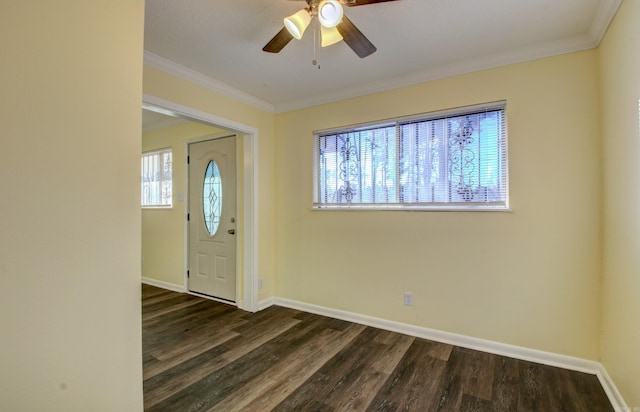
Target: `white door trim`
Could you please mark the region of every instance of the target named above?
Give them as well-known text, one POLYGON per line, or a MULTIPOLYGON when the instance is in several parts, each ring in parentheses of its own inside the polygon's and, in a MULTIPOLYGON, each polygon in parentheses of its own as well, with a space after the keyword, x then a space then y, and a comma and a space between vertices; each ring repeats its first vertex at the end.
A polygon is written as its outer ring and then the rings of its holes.
MULTIPOLYGON (((237 304, 239 308, 253 312, 258 311, 258 276, 257 272, 258 264, 258 186, 258 129, 254 127, 233 121, 210 113, 204 112, 150 95, 143 94, 143 108, 174 116, 178 116, 212 125, 212 126, 226 129, 236 134, 238 139, 242 139, 242 147, 241 166, 243 170, 243 189, 244 207, 243 222, 244 228, 242 250, 243 257, 242 268, 242 296, 238 297, 237 304)), ((185 255, 184 282, 185 291, 187 287, 186 273, 188 262, 187 255, 185 255)), ((188 246, 186 213, 185 209, 185 253, 188 246)))

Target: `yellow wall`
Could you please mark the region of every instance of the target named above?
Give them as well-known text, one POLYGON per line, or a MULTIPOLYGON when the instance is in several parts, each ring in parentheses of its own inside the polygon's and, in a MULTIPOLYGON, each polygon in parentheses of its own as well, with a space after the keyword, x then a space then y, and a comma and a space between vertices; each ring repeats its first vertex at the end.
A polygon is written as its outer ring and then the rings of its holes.
POLYGON ((624 1, 599 50, 601 78, 604 168, 604 237, 603 342, 602 361, 629 405, 640 406, 640 176, 640 141, 638 112, 640 95, 640 28, 637 21, 640 16, 640 1, 624 1))
POLYGON ((0 411, 142 411, 142 393, 140 289, 140 121, 144 4, 143 0, 53 0, 33 2, 3 2, 0 14, 1 59, 0 70, 0 252, 0 324, 2 336, 0 346, 0 411))
POLYGON ((180 287, 184 287, 185 255, 185 201, 187 194, 185 186, 185 141, 190 139, 219 133, 223 130, 198 123, 191 122, 146 133, 142 137, 142 152, 167 148, 172 148, 172 182, 173 204, 172 208, 142 208, 142 277, 168 283, 180 287), (183 200, 179 200, 181 194, 183 200))
MULTIPOLYGON (((194 84, 146 65, 143 70, 143 89, 145 94, 168 101, 251 127, 257 130, 257 159, 242 159, 246 162, 254 162, 258 172, 258 188, 257 201, 258 207, 257 228, 259 248, 256 252, 258 259, 256 271, 259 278, 263 279, 263 287, 259 292, 259 300, 273 296, 275 277, 275 249, 274 234, 276 230, 275 220, 274 179, 275 161, 274 126, 275 122, 272 114, 194 84)), ((238 221, 239 232, 244 222, 238 221)), ((238 193, 240 202, 242 202, 242 194, 238 193)))
POLYGON ((601 180, 596 51, 587 51, 498 68, 293 112, 277 115, 276 189, 277 231, 277 296, 338 309, 474 337, 590 359, 599 358, 601 243, 601 180), (312 131, 504 99, 507 103, 512 213, 312 211, 312 131), (415 307, 403 306, 404 291, 413 292, 415 307))

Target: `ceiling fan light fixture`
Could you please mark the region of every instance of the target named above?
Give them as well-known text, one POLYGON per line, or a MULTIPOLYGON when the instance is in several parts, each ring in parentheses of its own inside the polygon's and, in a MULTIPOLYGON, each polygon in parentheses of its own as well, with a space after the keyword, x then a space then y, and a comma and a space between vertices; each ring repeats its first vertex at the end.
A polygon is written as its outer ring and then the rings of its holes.
POLYGON ((328 28, 332 28, 338 25, 342 20, 344 13, 343 8, 340 2, 335 0, 323 0, 318 6, 318 18, 322 26, 328 28))
POLYGON ((292 36, 297 39, 301 39, 306 29, 309 25, 311 20, 311 15, 307 9, 303 9, 288 17, 284 18, 284 24, 287 29, 292 36))
POLYGON ((344 39, 339 32, 336 27, 326 27, 321 24, 321 47, 326 47, 337 43, 344 39))

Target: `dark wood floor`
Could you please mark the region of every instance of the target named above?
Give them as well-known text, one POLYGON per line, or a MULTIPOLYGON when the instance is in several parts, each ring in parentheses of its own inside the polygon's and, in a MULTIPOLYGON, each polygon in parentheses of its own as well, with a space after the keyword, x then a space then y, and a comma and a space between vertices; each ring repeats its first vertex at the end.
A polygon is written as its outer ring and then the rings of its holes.
POLYGON ((253 314, 213 301, 143 285, 142 289, 144 382, 145 411, 158 411, 388 411, 614 411, 595 376, 466 349, 276 306, 253 314))

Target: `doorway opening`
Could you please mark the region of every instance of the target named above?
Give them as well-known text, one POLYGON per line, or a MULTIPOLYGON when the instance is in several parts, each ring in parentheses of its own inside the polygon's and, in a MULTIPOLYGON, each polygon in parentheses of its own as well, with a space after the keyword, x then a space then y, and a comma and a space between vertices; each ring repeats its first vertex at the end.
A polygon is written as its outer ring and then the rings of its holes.
MULTIPOLYGON (((168 116, 211 126, 223 130, 227 136, 235 134, 238 145, 238 183, 236 187, 241 191, 237 192, 239 201, 237 210, 239 214, 228 218, 234 218, 238 231, 233 233, 237 239, 237 283, 235 301, 240 309, 254 312, 258 310, 258 297, 257 254, 258 249, 257 216, 258 185, 257 174, 257 144, 258 132, 256 128, 223 118, 210 113, 204 112, 149 95, 143 95, 143 109, 168 116)), ((184 220, 184 274, 183 279, 184 291, 189 291, 189 244, 188 210, 192 205, 186 205, 184 220)), ((194 139, 184 142, 186 154, 190 143, 194 143, 194 139)), ((185 181, 188 179, 188 169, 185 173, 185 181)), ((184 188, 188 187, 187 180, 184 188)))

